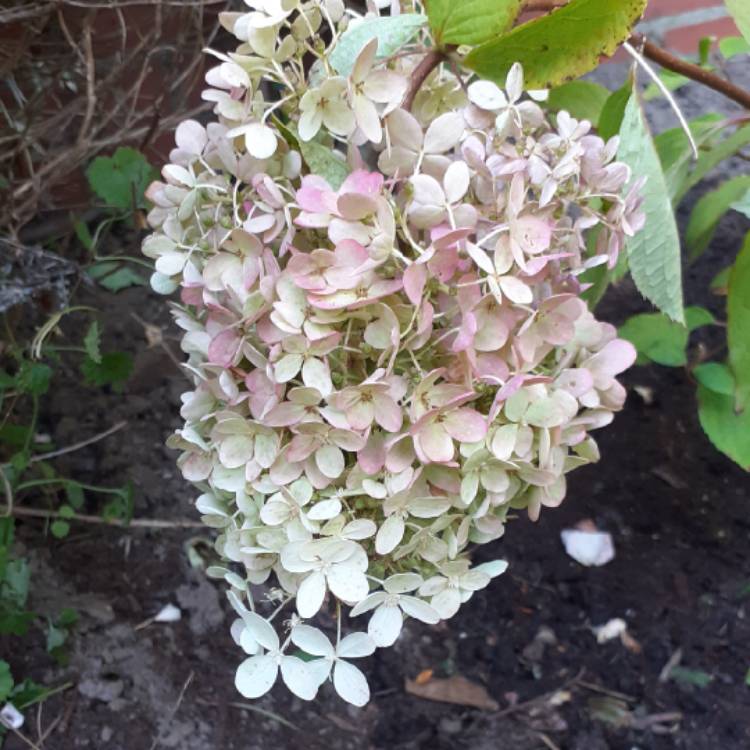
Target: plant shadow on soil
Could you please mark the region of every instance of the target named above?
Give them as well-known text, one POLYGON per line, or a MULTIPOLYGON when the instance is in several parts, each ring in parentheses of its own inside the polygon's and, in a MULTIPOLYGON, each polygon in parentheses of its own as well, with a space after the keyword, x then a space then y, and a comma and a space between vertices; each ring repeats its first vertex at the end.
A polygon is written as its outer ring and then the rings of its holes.
MULTIPOLYGON (((747 475, 713 449, 697 424, 694 390, 683 371, 657 367, 635 368, 623 378, 631 391, 625 411, 598 435, 603 461, 570 474, 568 498, 559 509, 546 509, 537 525, 521 518, 510 524, 505 538, 477 552, 476 559, 508 558, 511 569, 463 607, 455 618, 433 629, 410 620, 397 644, 365 660, 374 698, 364 710, 347 707, 327 685, 314 704, 300 702, 280 686, 253 705, 262 712, 245 710, 233 686, 234 669, 243 657, 228 635, 232 616, 221 591, 189 565, 185 544, 210 537, 209 530, 156 532, 77 526, 66 540, 43 539, 39 522, 20 523, 18 535, 35 568, 32 608, 53 615, 66 605, 81 612, 67 669, 53 667, 40 630, 22 640, 0 639, 0 651, 16 673, 55 685, 71 679, 77 685, 43 705, 42 727, 62 714, 62 720, 43 746, 52 750, 87 748, 114 750, 252 750, 305 747, 309 750, 389 749, 560 750, 713 750, 750 748, 750 688, 744 685, 750 662, 750 483, 747 475), (405 693, 404 682, 429 668, 439 677, 457 673, 483 685, 502 708, 494 712, 426 701, 405 693), (587 570, 565 555, 559 531, 587 518, 614 534, 617 558, 603 568, 587 570), (622 616, 641 653, 626 649, 618 639, 599 646, 590 628, 622 616), (136 628, 169 602, 182 608, 181 622, 136 628), (679 648, 688 679, 660 681, 660 673, 679 648), (522 710, 504 714, 506 707, 558 690, 557 702, 539 701, 522 710), (583 669, 582 681, 630 697, 624 705, 602 692, 570 683, 583 669), (542 627, 552 630, 555 642, 542 649, 531 645, 542 627), (695 671, 712 675, 705 688, 689 683, 695 671), (651 388, 654 402, 647 404, 631 387, 651 388), (657 722, 653 715, 675 712, 682 718, 657 722)), ((129 428, 86 449, 58 458, 59 472, 101 483, 136 482, 136 517, 193 518, 194 491, 181 479, 163 440, 178 423, 179 396, 187 384, 163 348, 148 348, 142 327, 130 313, 163 327, 169 347, 180 354, 163 301, 139 287, 108 298, 104 327, 135 355, 135 371, 123 395, 86 391, 72 372, 59 386, 41 423, 59 446, 70 445, 127 418, 129 428)), ((725 219, 710 252, 686 275, 688 302, 708 305, 721 316, 723 301, 707 294, 708 281, 734 256, 747 225, 737 216, 725 219)), ((628 283, 610 291, 598 315, 619 324, 630 314, 648 309, 628 283)), ((709 95, 689 90, 682 100, 692 116, 720 105, 709 95)), ((37 716, 27 711, 26 731, 35 738, 37 716)), ((8 737, 6 750, 27 747, 18 738, 8 737)), ((668 121, 662 106, 654 108, 655 118, 668 121)))

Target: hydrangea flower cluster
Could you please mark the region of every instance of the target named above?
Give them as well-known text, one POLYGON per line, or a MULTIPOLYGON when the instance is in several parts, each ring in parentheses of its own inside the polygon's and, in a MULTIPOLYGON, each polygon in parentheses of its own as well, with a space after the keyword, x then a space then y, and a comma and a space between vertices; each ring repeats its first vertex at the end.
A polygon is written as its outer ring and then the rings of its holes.
POLYGON ((610 325, 597 321, 582 300, 581 274, 596 264, 614 264, 625 239, 643 224, 639 194, 626 165, 616 162, 617 138, 605 142, 563 111, 551 120, 541 106, 546 92, 523 92, 523 72, 514 65, 504 90, 445 64, 434 69, 417 92, 409 91, 428 42, 418 16, 389 1, 360 18, 339 0, 246 0, 249 12, 223 14, 222 21, 241 43, 205 76, 216 119, 205 126, 193 120, 181 123, 163 180, 149 187, 151 234, 142 251, 155 260, 154 289, 181 295, 174 311, 194 388, 182 396, 184 425, 171 439, 183 476, 201 490, 196 505, 207 525, 220 531, 216 548, 227 564, 210 571, 229 583, 229 598, 238 615, 231 634, 247 657, 238 668, 235 685, 249 699, 263 695, 280 676, 294 694, 309 701, 329 678, 342 698, 359 706, 369 699, 367 680, 351 661, 395 642, 407 617, 431 624, 448 618, 507 567, 503 560, 472 566, 466 548, 500 539, 514 510, 525 509, 532 520, 564 499, 568 471, 599 458, 590 431, 608 424, 626 397, 615 377, 634 362, 635 352, 610 325), (396 48, 380 31, 384 22, 414 29, 396 48), (336 616, 332 637, 308 622, 324 609, 336 616), (342 637, 341 630, 366 617, 367 627, 342 637))

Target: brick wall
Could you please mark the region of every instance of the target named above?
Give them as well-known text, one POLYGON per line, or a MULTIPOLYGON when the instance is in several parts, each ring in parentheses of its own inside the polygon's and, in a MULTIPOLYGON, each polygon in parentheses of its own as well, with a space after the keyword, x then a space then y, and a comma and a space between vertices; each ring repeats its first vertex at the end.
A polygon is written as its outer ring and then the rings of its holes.
POLYGON ((673 51, 693 55, 697 50, 699 39, 712 35, 718 39, 739 33, 721 0, 650 0, 644 19, 640 25, 640 30, 673 51))

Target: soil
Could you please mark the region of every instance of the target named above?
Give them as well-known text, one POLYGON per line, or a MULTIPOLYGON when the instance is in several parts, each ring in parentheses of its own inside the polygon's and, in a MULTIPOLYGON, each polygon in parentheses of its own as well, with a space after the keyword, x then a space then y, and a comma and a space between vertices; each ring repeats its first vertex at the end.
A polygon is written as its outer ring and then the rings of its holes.
MULTIPOLYGON (((696 421, 694 388, 682 370, 655 367, 635 368, 624 377, 632 392, 624 412, 599 435, 602 462, 571 474, 567 501, 534 524, 522 517, 511 525, 505 538, 477 552, 476 559, 508 558, 511 569, 462 608, 456 617, 434 629, 410 620, 397 644, 365 660, 374 700, 364 709, 349 708, 326 686, 315 703, 302 703, 280 687, 249 707, 233 689, 233 674, 242 656, 229 636, 230 615, 222 592, 190 563, 187 547, 205 552, 210 530, 125 530, 77 525, 66 540, 43 539, 40 522, 19 523, 19 540, 35 566, 32 608, 53 617, 64 605, 80 611, 67 668, 57 667, 46 652, 42 630, 22 639, 0 639, 0 651, 16 673, 53 685, 71 681, 75 686, 44 703, 40 725, 63 718, 42 746, 48 750, 155 750, 382 749, 561 750, 740 750, 750 747, 750 688, 745 684, 750 661, 750 483, 746 474, 712 448, 696 421), (485 687, 500 709, 484 710, 428 701, 405 692, 405 682, 428 669, 438 677, 461 675, 485 687), (584 568, 565 554, 559 532, 587 518, 614 536, 617 557, 602 568, 584 568), (598 643, 591 629, 620 617, 634 641, 598 643), (170 602, 184 613, 180 622, 142 625, 170 602), (678 679, 668 669, 679 662, 678 679)), ((140 518, 194 518, 193 491, 180 477, 164 440, 178 422, 179 397, 186 383, 163 347, 148 345, 143 327, 130 313, 164 329, 166 345, 180 355, 163 301, 139 287, 106 299, 105 327, 112 343, 135 354, 135 371, 123 394, 85 390, 72 370, 49 401, 41 424, 59 446, 71 445, 126 418, 129 427, 109 438, 56 460, 59 472, 112 486, 132 478, 136 486, 135 515, 140 518)), ((748 226, 737 216, 725 219, 709 253, 686 274, 688 302, 709 305, 720 315, 723 301, 707 294, 708 280, 732 259, 748 226)), ((616 323, 647 308, 628 283, 609 292, 599 315, 616 323)), ((691 89, 682 98, 689 115, 718 105, 691 89)), ((660 128, 672 124, 661 103, 652 110, 660 128)), ((37 717, 28 711, 25 732, 35 738, 37 717)), ((8 737, 6 750, 27 747, 18 738, 8 737)), ((98 510, 93 496, 87 510, 98 510)))

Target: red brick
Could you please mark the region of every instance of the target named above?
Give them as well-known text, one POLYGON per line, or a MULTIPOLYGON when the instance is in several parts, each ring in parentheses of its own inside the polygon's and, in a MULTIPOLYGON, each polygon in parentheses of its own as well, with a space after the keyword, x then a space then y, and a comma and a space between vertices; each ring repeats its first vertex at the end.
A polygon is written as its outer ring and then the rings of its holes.
POLYGON ((707 8, 719 6, 723 5, 722 0, 650 0, 644 15, 644 19, 649 19, 661 17, 707 8))
POLYGON ((738 29, 731 18, 724 18, 701 24, 673 29, 664 34, 664 46, 674 51, 689 54, 695 54, 698 49, 699 42, 703 37, 712 36, 719 38, 739 35, 738 29))

